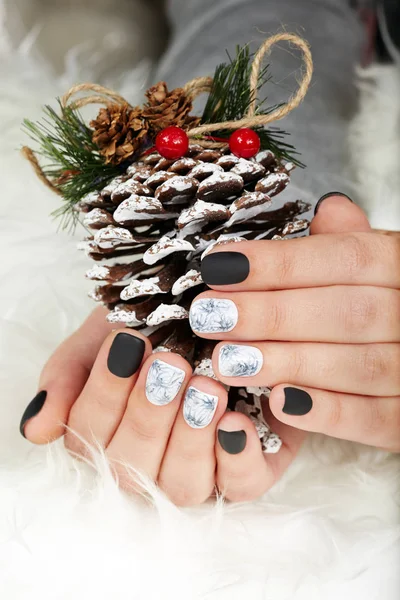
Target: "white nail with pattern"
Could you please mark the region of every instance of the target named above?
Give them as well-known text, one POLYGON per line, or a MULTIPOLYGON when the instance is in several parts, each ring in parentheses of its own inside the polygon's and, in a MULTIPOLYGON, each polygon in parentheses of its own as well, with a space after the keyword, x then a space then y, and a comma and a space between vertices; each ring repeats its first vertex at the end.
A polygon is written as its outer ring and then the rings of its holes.
POLYGON ((263 364, 263 357, 262 353, 257 347, 245 345, 225 344, 220 348, 219 355, 219 370, 221 375, 225 377, 250 377, 255 375, 260 372, 263 364))
POLYGON ((147 399, 154 405, 161 406, 168 404, 174 400, 180 389, 185 378, 185 372, 181 369, 156 358, 149 369, 147 376, 145 390, 147 399))
POLYGON ((190 385, 186 393, 183 408, 183 413, 186 423, 193 428, 197 429, 204 428, 210 424, 212 420, 216 410, 218 402, 218 397, 204 392, 190 385))
POLYGON ((234 301, 227 299, 203 298, 193 302, 190 309, 189 317, 191 328, 195 331, 201 333, 218 333, 231 331, 236 325, 238 321, 238 311, 234 301))

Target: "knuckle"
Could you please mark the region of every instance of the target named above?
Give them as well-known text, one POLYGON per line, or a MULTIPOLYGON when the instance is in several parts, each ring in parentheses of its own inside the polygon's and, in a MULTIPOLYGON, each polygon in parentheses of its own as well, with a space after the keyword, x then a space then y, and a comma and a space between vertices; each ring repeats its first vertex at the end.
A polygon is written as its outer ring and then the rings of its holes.
POLYGON ((375 294, 368 292, 364 289, 355 289, 348 294, 347 300, 343 304, 343 318, 345 330, 349 335, 351 340, 353 335, 358 335, 365 331, 370 329, 376 322, 379 312, 379 304, 377 296, 375 294))
POLYGON ((159 424, 154 423, 147 419, 143 419, 132 416, 125 414, 123 421, 123 426, 128 429, 130 434, 137 440, 144 442, 153 442, 160 438, 160 432, 161 428, 159 424))
POLYGON ((386 442, 383 448, 391 452, 400 453, 400 398, 393 398, 392 409, 389 416, 385 419, 386 427, 389 420, 390 420, 390 433, 384 435, 386 442))
POLYGON ((391 349, 394 355, 388 360, 390 372, 389 375, 391 381, 393 381, 393 394, 400 394, 400 344, 392 344, 391 349))
POLYGON ((360 356, 361 368, 361 374, 363 381, 367 381, 367 383, 379 383, 384 380, 389 376, 391 370, 391 366, 383 349, 377 345, 368 345, 363 348, 360 356))
POLYGON ((306 377, 307 373, 307 359, 304 351, 299 348, 294 349, 290 356, 289 361, 289 371, 290 377, 295 379, 302 378, 306 377))
POLYGON ((283 328, 287 318, 286 315, 286 310, 284 304, 279 302, 273 301, 271 305, 267 311, 265 311, 266 325, 266 330, 273 338, 279 335, 283 328))
POLYGON ((325 405, 329 405, 327 422, 328 426, 328 430, 333 432, 340 427, 342 421, 343 415, 343 401, 340 395, 336 395, 338 396, 332 397, 331 401, 321 396, 320 402, 321 406, 325 405))
MULTIPOLYGON (((389 424, 389 417, 387 413, 384 409, 384 403, 382 403, 380 398, 370 398, 367 403, 368 409, 364 412, 363 427, 365 438, 365 443, 373 445, 377 445, 387 438, 387 434, 391 428, 393 424, 389 424)), ((395 415, 391 415, 391 418, 395 415)))
POLYGON ((341 262, 351 279, 356 279, 366 271, 372 267, 373 260, 369 246, 363 238, 356 234, 347 234, 343 239, 341 257, 341 262))
POLYGON ((183 507, 187 507, 199 505, 205 502, 212 494, 212 490, 203 491, 197 490, 181 482, 165 482, 162 478, 158 480, 158 485, 163 492, 167 495, 171 502, 177 506, 183 507))
POLYGON ((192 466, 194 469, 198 465, 204 464, 205 460, 212 460, 212 455, 210 451, 196 444, 188 444, 186 443, 184 447, 179 447, 179 455, 180 459, 185 467, 192 466))
POLYGON ((277 262, 275 263, 276 269, 276 278, 278 283, 280 287, 285 284, 292 279, 293 273, 296 267, 296 263, 294 259, 293 252, 289 252, 288 246, 281 245, 281 251, 277 255, 277 262))

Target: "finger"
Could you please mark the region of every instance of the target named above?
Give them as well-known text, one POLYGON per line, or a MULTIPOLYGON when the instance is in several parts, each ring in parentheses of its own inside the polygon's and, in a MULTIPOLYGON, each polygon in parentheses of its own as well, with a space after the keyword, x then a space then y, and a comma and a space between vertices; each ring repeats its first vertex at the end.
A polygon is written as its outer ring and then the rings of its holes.
POLYGON ((65 426, 71 407, 81 392, 88 378, 99 349, 105 338, 116 327, 106 321, 107 310, 102 306, 93 311, 79 329, 60 345, 47 362, 40 376, 39 392, 35 398, 28 406, 21 420, 20 428, 21 434, 33 443, 42 444, 55 440, 64 434, 65 426))
POLYGON ((215 439, 217 423, 225 411, 227 404, 227 393, 221 384, 207 377, 195 376, 190 380, 186 390, 182 409, 178 413, 161 467, 159 478, 159 485, 174 503, 180 506, 198 505, 205 501, 214 492, 216 463, 215 454, 215 439))
POLYGON ((210 339, 243 340, 276 340, 285 341, 359 343, 400 342, 400 290, 365 286, 333 286, 323 288, 241 293, 237 292, 228 293, 209 291, 199 295, 191 305, 189 317, 191 326, 198 336, 210 339))
POLYGON ((363 232, 370 232, 371 228, 367 217, 361 208, 352 202, 349 197, 339 192, 332 192, 321 197, 315 208, 315 215, 310 227, 310 232, 312 235, 326 233, 363 232))
POLYGON ((336 285, 366 285, 400 288, 400 238, 366 232, 354 233, 347 232, 335 234, 329 233, 288 240, 271 240, 236 242, 232 251, 232 244, 217 246, 204 257, 201 264, 202 278, 210 287, 225 291, 249 291, 316 287, 336 285))
POLYGON ((65 436, 65 443, 67 448, 74 453, 86 454, 78 437, 82 438, 90 444, 97 443, 102 447, 106 447, 110 441, 121 421, 126 407, 129 395, 136 381, 142 361, 151 353, 151 346, 150 341, 138 332, 128 329, 124 329, 109 334, 100 349, 84 389, 71 409, 68 421, 69 430, 65 436))
POLYGON ((287 424, 300 429, 322 433, 332 436, 378 447, 392 451, 400 451, 400 397, 368 397, 356 395, 347 395, 308 387, 296 388, 289 384, 282 384, 272 390, 270 398, 270 408, 276 418, 287 424))
POLYGON ((248 501, 258 498, 268 490, 275 483, 275 474, 262 452, 260 441, 254 426, 248 417, 237 412, 228 412, 220 420, 218 425, 216 449, 217 467, 217 487, 219 491, 226 499, 236 502, 248 501))
MULTIPOLYGON (((253 376, 251 385, 258 385, 272 387, 286 381, 291 381, 293 385, 308 386, 350 394, 355 393, 370 396, 400 396, 400 344, 350 344, 344 345, 338 344, 282 342, 264 342, 255 346, 261 353, 262 364, 258 373, 253 376)), ((220 343, 216 348, 214 354, 214 366, 216 374, 226 385, 243 386, 243 377, 226 376, 233 373, 240 368, 242 373, 246 371, 245 365, 250 363, 250 354, 246 354, 248 345, 239 346, 240 351, 235 354, 230 350, 232 354, 231 359, 224 343, 220 343)))
POLYGON ((248 417, 237 412, 227 412, 218 423, 216 450, 217 466, 217 487, 221 494, 230 501, 239 502, 254 500, 269 490, 282 475, 297 453, 305 436, 304 432, 294 430, 268 417, 268 421, 272 426, 273 430, 279 432, 283 442, 278 454, 263 454, 261 448, 260 441, 254 426, 248 417))
POLYGON ((188 362, 177 354, 164 352, 152 354, 143 365, 136 383, 129 397, 128 403, 122 420, 107 449, 107 454, 115 469, 121 486, 133 490, 132 478, 124 465, 129 465, 156 481, 168 441, 181 401, 184 390, 192 374, 192 370, 188 362))

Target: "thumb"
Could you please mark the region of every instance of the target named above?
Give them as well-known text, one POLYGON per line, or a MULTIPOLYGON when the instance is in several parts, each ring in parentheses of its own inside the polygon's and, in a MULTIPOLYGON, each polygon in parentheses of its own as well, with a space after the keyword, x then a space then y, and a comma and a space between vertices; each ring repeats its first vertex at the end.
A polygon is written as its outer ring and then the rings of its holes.
POLYGON ((93 311, 81 327, 59 346, 44 367, 40 377, 39 392, 27 407, 21 419, 20 430, 21 434, 30 441, 37 444, 44 444, 61 437, 64 433, 64 427, 67 422, 70 410, 85 385, 99 350, 105 338, 116 326, 106 322, 105 318, 107 311, 102 307, 93 311))
POLYGON ((355 204, 348 196, 339 192, 331 192, 321 197, 315 208, 314 217, 311 223, 310 231, 311 235, 331 233, 360 232, 364 232, 371 231, 371 227, 365 214, 360 207, 355 204))

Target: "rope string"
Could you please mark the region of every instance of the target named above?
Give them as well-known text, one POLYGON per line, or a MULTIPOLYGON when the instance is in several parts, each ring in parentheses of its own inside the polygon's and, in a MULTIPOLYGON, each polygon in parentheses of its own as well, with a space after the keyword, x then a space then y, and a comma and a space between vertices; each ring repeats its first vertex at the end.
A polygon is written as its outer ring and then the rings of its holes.
POLYGON ((251 102, 248 109, 247 115, 243 119, 201 125, 192 129, 187 132, 189 137, 195 137, 202 134, 225 129, 236 129, 244 127, 250 127, 263 126, 283 118, 299 105, 305 97, 311 81, 313 70, 313 64, 311 52, 309 46, 305 40, 294 34, 286 33, 280 33, 269 38, 263 43, 257 52, 253 60, 250 81, 251 102), (272 46, 281 41, 287 41, 298 47, 302 51, 305 67, 305 71, 296 93, 292 95, 288 102, 266 115, 255 115, 258 79, 262 61, 265 55, 271 50, 272 46))
POLYGON ((24 146, 21 150, 22 155, 29 161, 35 172, 38 178, 50 189, 57 194, 62 196, 62 193, 46 175, 41 167, 37 158, 31 148, 24 146))
POLYGON ((109 104, 110 100, 117 104, 126 104, 131 105, 122 96, 110 89, 98 84, 90 83, 76 84, 68 90, 61 99, 61 103, 62 107, 70 106, 72 108, 78 108, 90 104, 109 104), (77 94, 88 91, 96 92, 98 95, 95 94, 75 100, 69 104, 70 99, 77 94))
POLYGON ((211 77, 198 77, 186 83, 183 87, 183 89, 188 98, 193 101, 197 96, 203 93, 208 93, 212 90, 213 78, 211 77))
MULTIPOLYGON (((313 70, 313 61, 308 43, 303 39, 295 34, 285 33, 279 33, 265 40, 258 50, 253 59, 249 83, 250 87, 251 101, 246 116, 241 119, 217 123, 204 124, 188 130, 187 133, 190 138, 196 138, 203 134, 208 134, 220 130, 233 130, 245 127, 251 127, 263 126, 283 118, 299 105, 305 97, 311 81, 313 70), (255 115, 259 75, 263 59, 271 50, 272 46, 283 41, 289 42, 301 50, 304 62, 305 70, 297 91, 289 98, 288 102, 266 115, 255 115)), ((92 83, 76 84, 68 90, 61 99, 61 106, 76 109, 92 104, 102 104, 107 105, 112 103, 131 106, 129 102, 121 95, 106 87, 92 83), (91 92, 91 94, 78 98, 73 98, 83 92, 91 92)), ((199 94, 211 92, 213 81, 212 77, 198 77, 186 83, 183 89, 190 100, 194 100, 199 94)), ((39 178, 48 187, 58 194, 62 195, 58 188, 44 173, 33 151, 25 146, 22 150, 23 155, 31 164, 39 178)), ((209 139, 197 139, 196 143, 205 148, 225 148, 227 144, 220 141, 213 141, 209 139)))

